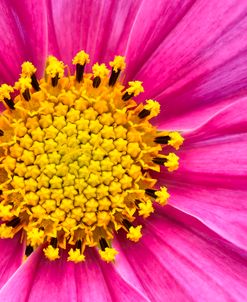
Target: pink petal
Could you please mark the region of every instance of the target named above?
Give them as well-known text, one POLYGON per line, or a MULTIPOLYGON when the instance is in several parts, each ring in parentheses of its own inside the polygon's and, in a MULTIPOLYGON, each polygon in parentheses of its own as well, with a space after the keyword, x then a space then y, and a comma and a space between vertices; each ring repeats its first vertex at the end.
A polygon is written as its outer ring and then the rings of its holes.
MULTIPOLYGON (((235 98, 225 99, 224 100, 211 103, 208 103, 207 106, 199 107, 179 115, 180 116, 174 116, 168 119, 164 118, 158 116, 153 122, 160 130, 166 130, 164 129, 174 130, 191 131, 212 118, 224 109, 230 105, 238 101, 239 97, 235 98)), ((163 104, 164 110, 166 110, 165 104, 163 104)), ((245 99, 245 97, 242 98, 245 99)))
POLYGON ((117 264, 112 265, 106 264, 108 263, 103 263, 101 262, 102 269, 109 288, 111 293, 112 301, 117 302, 127 302, 131 301, 135 302, 136 301, 144 302, 151 301, 145 296, 145 292, 142 293, 134 287, 132 283, 132 279, 130 280, 125 279, 122 275, 117 269, 118 263, 118 258, 117 256, 116 263, 117 264))
MULTIPOLYGON (((135 15, 128 15, 123 27, 123 32, 118 31, 122 35, 116 35, 116 31, 108 30, 108 38, 106 38, 106 46, 103 50, 105 53, 103 57, 106 58, 109 50, 113 57, 117 51, 124 54, 126 56, 127 66, 126 75, 128 80, 133 80, 133 78, 138 71, 154 53, 157 48, 173 30, 191 7, 195 1, 191 0, 181 0, 167 1, 159 0, 155 1, 155 6, 152 0, 147 0, 147 1, 139 3, 138 6, 135 10, 135 15), (141 46, 141 53, 140 50, 140 44, 141 46)), ((122 15, 122 10, 119 9, 114 12, 116 21, 113 27, 121 28, 118 22, 122 15)))
MULTIPOLYGON (((89 53, 91 58, 91 62, 95 62, 99 57, 99 47, 105 43, 104 35, 106 31, 107 23, 109 24, 111 20, 111 14, 114 4, 109 1, 86 1, 76 0, 72 2, 68 0, 62 1, 52 1, 51 7, 53 15, 53 19, 55 31, 57 37, 63 37, 62 39, 58 38, 57 41, 61 53, 61 57, 67 64, 71 64, 72 59, 79 50, 83 49, 89 53)), ((129 5, 126 4, 127 8, 127 13, 129 5)), ((124 16, 126 13, 122 12, 124 16)))
POLYGON ((245 189, 246 187, 247 160, 246 156, 247 146, 246 142, 247 138, 247 105, 246 98, 243 98, 217 112, 212 118, 195 130, 184 133, 185 141, 179 152, 180 160, 180 165, 178 170, 173 173, 162 173, 161 179, 171 182, 182 182, 212 184, 223 187, 245 189))
POLYGON ((230 105, 219 112, 207 122, 193 131, 185 133, 185 142, 181 149, 180 156, 180 167, 175 173, 168 173, 164 172, 161 177, 157 174, 160 184, 167 184, 171 195, 170 204, 183 211, 197 218, 207 226, 219 234, 226 239, 240 247, 246 250, 247 242, 246 236, 247 224, 247 209, 246 205, 247 195, 247 156, 247 98, 243 98, 230 105))
POLYGON ((247 97, 243 97, 230 104, 214 114, 211 118, 195 130, 186 132, 185 134, 186 144, 199 143, 200 141, 204 141, 215 138, 225 136, 229 136, 235 134, 247 133, 247 97))
MULTIPOLYGON (((21 36, 24 44, 22 48, 25 52, 25 60, 30 60, 38 69, 38 74, 41 75, 43 74, 43 70, 47 54, 48 46, 48 29, 47 18, 48 20, 47 11, 47 2, 44 0, 39 1, 31 0, 20 1, 16 0, 11 0, 7 2, 11 7, 14 16, 21 36)), ((16 71, 20 72, 20 65, 16 71)), ((13 35, 12 38, 13 41, 13 35)), ((17 50, 20 51, 20 49, 17 50)))
POLYGON ((169 203, 182 211, 194 216, 211 229, 229 241, 246 250, 247 246, 247 240, 246 236, 247 226, 247 206, 246 202, 247 198, 247 191, 241 190, 234 190, 214 187, 194 185, 194 186, 182 184, 178 187, 169 186, 169 192, 171 196, 169 203))
POLYGON ((0 263, 0 288, 5 284, 10 277, 17 269, 20 265, 21 265, 24 253, 24 247, 20 242, 20 234, 18 234, 12 239, 0 239, 0 248, 1 252, 0 263))
POLYGON ((0 57, 0 73, 1 83, 5 82, 12 83, 16 80, 20 71, 20 65, 23 61, 26 56, 25 47, 25 42, 21 36, 21 31, 19 27, 18 20, 15 15, 11 8, 8 1, 0 1, 0 10, 1 14, 0 23, 0 34, 1 38, 0 57))
MULTIPOLYGON (((202 1, 197 1, 169 35, 157 49, 156 51, 139 71, 135 77, 143 81, 146 88, 146 93, 140 98, 155 98, 163 104, 160 118, 165 119, 173 119, 176 117, 179 121, 179 115, 205 107, 209 104, 218 102, 224 99, 229 99, 243 92, 247 84, 247 67, 246 44, 244 40, 244 33, 247 28, 247 22, 245 17, 247 12, 247 5, 241 1, 235 1, 229 0, 223 2, 215 0, 206 3, 202 1)), ((190 122, 188 119, 188 124, 186 128, 190 128, 190 122)))
POLYGON ((143 238, 139 243, 135 244, 122 241, 122 245, 130 264, 147 292, 151 301, 245 301, 245 292, 247 284, 247 272, 245 260, 233 251, 227 249, 223 242, 208 238, 206 238, 187 228, 180 222, 164 216, 156 216, 147 220, 143 238))
POLYGON ((95 256, 95 251, 91 250, 86 254, 87 259, 85 263, 80 264, 76 264, 67 261, 65 253, 62 253, 61 259, 51 262, 45 258, 42 251, 38 250, 28 259, 3 288, 0 292, 0 301, 10 302, 23 302, 27 301, 32 302, 46 301, 49 295, 49 301, 59 301, 66 302, 71 301, 86 302, 97 301, 101 302, 112 301, 148 301, 138 290, 121 278, 110 265, 106 265, 101 269, 100 259, 95 256))
POLYGON ((206 141, 199 144, 192 144, 188 147, 180 152, 180 163, 179 170, 174 173, 169 175, 168 177, 174 180, 181 181, 197 183, 203 182, 208 184, 213 183, 216 185, 230 188, 234 187, 241 188, 246 188, 247 162, 247 133, 245 134, 238 134, 227 137, 221 139, 206 141))
POLYGON ((59 46, 61 50, 62 58, 69 64, 72 58, 78 50, 85 49, 89 53, 93 63, 98 60, 106 63, 116 55, 126 55, 128 65, 127 72, 129 78, 142 65, 153 52, 165 37, 176 25, 193 3, 192 0, 183 1, 179 0, 170 2, 158 0, 154 6, 152 0, 144 1, 127 1, 123 2, 119 1, 72 1, 68 1, 52 1, 53 14, 55 29, 57 37, 63 36, 63 39, 58 40, 59 46), (141 54, 139 50, 140 45, 144 45, 141 54), (66 30, 69 27, 71 31, 66 30), (142 33, 140 36, 140 27, 142 33), (71 38, 71 32, 73 33, 71 38))

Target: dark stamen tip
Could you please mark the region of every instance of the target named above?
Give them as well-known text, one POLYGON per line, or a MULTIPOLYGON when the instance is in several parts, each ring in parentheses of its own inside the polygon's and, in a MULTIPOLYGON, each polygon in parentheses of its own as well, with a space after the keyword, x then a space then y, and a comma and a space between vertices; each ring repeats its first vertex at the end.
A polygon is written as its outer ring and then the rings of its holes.
POLYGON ((24 99, 27 101, 29 101, 31 99, 31 95, 29 89, 27 88, 22 95, 23 95, 24 99))
POLYGON ((168 161, 167 160, 166 158, 160 158, 156 157, 155 159, 154 157, 152 161, 157 164, 160 165, 164 165, 164 163, 168 161))
POLYGON ((4 135, 4 131, 0 129, 0 136, 3 136, 4 135))
POLYGON ((117 72, 112 69, 112 71, 109 81, 109 86, 114 86, 118 78, 121 71, 119 68, 117 72))
POLYGON ((53 237, 54 238, 51 238, 50 244, 54 249, 57 248, 57 238, 53 237))
POLYGON ((126 228, 128 231, 132 225, 127 219, 123 219, 122 224, 123 222, 123 224, 126 228))
POLYGON ((0 195, 2 195, 3 191, 1 189, 0 191, 0 195))
POLYGON ((170 140, 170 136, 166 135, 168 136, 160 136, 155 138, 154 141, 155 143, 162 144, 168 144, 169 140, 170 140))
POLYGON ((27 257, 32 254, 33 250, 34 250, 32 246, 31 245, 27 245, 29 246, 26 246, 25 254, 27 257))
POLYGON ((128 91, 127 93, 126 91, 122 97, 123 102, 124 101, 128 101, 130 99, 134 96, 134 93, 129 94, 128 91))
POLYGON ((156 190, 150 189, 146 189, 145 192, 148 196, 155 198, 157 197, 155 193, 156 193, 156 190))
POLYGON ((35 75, 34 73, 31 77, 31 84, 33 88, 37 91, 41 90, 40 89, 39 84, 35 75))
POLYGON ((57 73, 55 77, 51 79, 52 81, 52 86, 55 87, 57 86, 59 78, 59 76, 57 73))
POLYGON ((9 108, 14 110, 15 109, 14 105, 15 105, 12 99, 10 99, 4 98, 5 103, 7 104, 9 108))
POLYGON ((75 246, 76 249, 81 249, 82 245, 82 241, 81 240, 77 240, 75 246))
POLYGON ((78 83, 79 81, 79 84, 82 80, 84 72, 85 64, 84 65, 78 64, 76 64, 76 79, 78 83))
POLYGON ((102 238, 99 240, 100 246, 103 252, 108 246, 108 245, 105 239, 103 238, 102 238))
POLYGON ((93 86, 94 88, 98 88, 101 82, 101 80, 99 76, 96 76, 93 80, 93 86))
POLYGON ((13 218, 10 222, 9 220, 6 224, 6 226, 15 228, 15 227, 19 225, 20 221, 21 221, 19 217, 17 217, 13 218))
POLYGON ((138 114, 138 117, 142 119, 143 118, 147 117, 150 113, 150 110, 144 109, 138 114))

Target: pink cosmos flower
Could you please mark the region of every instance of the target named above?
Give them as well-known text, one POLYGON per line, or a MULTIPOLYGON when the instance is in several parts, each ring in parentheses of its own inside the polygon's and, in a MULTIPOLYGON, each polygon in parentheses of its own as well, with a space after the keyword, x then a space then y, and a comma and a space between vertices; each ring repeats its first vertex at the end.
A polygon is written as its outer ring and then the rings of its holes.
POLYGON ((82 48, 90 54, 91 62, 109 62, 116 55, 120 54, 126 57, 127 66, 125 82, 135 79, 143 82, 145 92, 138 97, 138 102, 151 98, 161 103, 161 114, 151 122, 161 130, 181 130, 185 141, 179 152, 180 166, 177 171, 170 173, 162 170, 161 174, 152 173, 158 180, 158 186, 166 185, 170 194, 169 204, 164 207, 156 206, 155 212, 143 222, 143 238, 137 243, 129 242, 121 232, 115 236, 113 244, 119 251, 115 263, 106 263, 99 259, 98 254, 92 249, 86 250, 86 261, 82 263, 68 262, 66 252, 62 253, 60 259, 50 262, 38 248, 23 264, 24 249, 19 233, 12 239, 1 239, 0 278, 0 301, 8 302, 41 301, 198 301, 246 301, 247 278, 246 257, 247 241, 246 237, 247 223, 247 157, 247 47, 245 34, 247 27, 247 4, 242 0, 210 1, 199 0, 149 1, 91 1, 81 0, 69 1, 1 0, 0 5, 1 10, 0 29, 1 38, 0 53, 1 62, 0 75, 1 82, 12 84, 18 79, 21 64, 28 59, 37 67, 38 78, 43 74, 47 56, 53 54, 70 66, 71 59, 82 48))

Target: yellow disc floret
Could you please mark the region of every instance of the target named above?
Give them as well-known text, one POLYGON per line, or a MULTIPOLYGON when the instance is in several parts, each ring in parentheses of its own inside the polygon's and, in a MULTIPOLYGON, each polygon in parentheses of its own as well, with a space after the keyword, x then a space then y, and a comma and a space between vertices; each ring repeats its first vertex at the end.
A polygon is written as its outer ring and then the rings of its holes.
POLYGON ((27 256, 38 247, 42 247, 46 257, 53 261, 60 258, 61 250, 66 251, 68 260, 77 263, 85 260, 84 252, 87 247, 97 249, 102 260, 109 262, 115 261, 118 252, 114 247, 114 237, 118 231, 123 230, 130 241, 137 242, 141 237, 142 225, 137 224, 136 216, 140 216, 145 219, 154 212, 154 203, 165 205, 169 197, 166 187, 156 187, 156 181, 151 171, 159 172, 161 168, 172 171, 178 168, 178 157, 173 153, 166 152, 166 147, 178 149, 184 140, 178 132, 165 131, 159 132, 149 121, 160 112, 160 103, 151 100, 138 104, 132 99, 144 90, 140 81, 129 82, 129 86, 125 88, 119 79, 120 72, 125 68, 124 57, 116 56, 110 64, 112 68, 111 73, 104 64, 93 64, 92 73, 84 73, 84 65, 89 62, 89 57, 83 50, 72 59, 77 68, 74 75, 64 76, 64 63, 52 56, 48 57, 45 78, 38 80, 35 75, 36 69, 31 62, 23 62, 21 77, 13 88, 5 84, 0 86, 0 99, 7 109, 0 115, 0 238, 13 238, 17 233, 21 233, 21 238, 27 246, 27 256), (16 97, 12 100, 14 89, 16 97))

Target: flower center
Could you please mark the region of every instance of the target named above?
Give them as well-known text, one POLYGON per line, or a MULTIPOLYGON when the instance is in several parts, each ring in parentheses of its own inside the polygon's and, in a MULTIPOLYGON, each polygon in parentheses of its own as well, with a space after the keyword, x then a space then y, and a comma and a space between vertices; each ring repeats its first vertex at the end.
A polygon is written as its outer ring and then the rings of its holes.
POLYGON ((166 154, 162 148, 168 145, 178 149, 184 140, 179 133, 166 131, 160 132, 149 123, 150 119, 159 113, 159 103, 148 99, 145 104, 137 104, 132 98, 143 91, 142 83, 137 81, 130 82, 126 89, 118 78, 125 67, 124 57, 118 56, 110 63, 112 70, 108 70, 105 65, 96 63, 92 68, 92 73, 84 73, 84 68, 89 59, 87 54, 81 50, 73 59, 76 69, 75 76, 63 76, 66 66, 51 55, 47 61, 45 77, 38 81, 35 75, 36 69, 30 62, 23 63, 21 76, 14 87, 3 84, 0 88, 0 99, 7 109, 0 116, 0 238, 12 238, 18 232, 22 232, 21 238, 26 244, 26 256, 41 245, 46 256, 50 261, 59 258, 60 249, 68 249, 68 260, 76 262, 84 261, 84 251, 86 247, 97 247, 101 258, 108 262, 114 260, 117 252, 112 246, 112 240, 116 231, 123 229, 130 240, 137 242, 141 236, 141 225, 137 225, 135 220, 138 215, 146 218, 154 211, 153 202, 165 205, 169 196, 165 187, 154 189, 156 181, 150 175, 151 170, 160 171, 160 166, 166 166, 169 172, 178 168, 178 157, 173 153, 166 154), (13 99, 10 95, 17 89, 17 96, 13 99))

